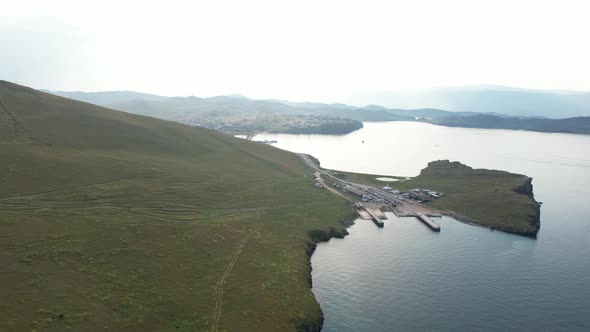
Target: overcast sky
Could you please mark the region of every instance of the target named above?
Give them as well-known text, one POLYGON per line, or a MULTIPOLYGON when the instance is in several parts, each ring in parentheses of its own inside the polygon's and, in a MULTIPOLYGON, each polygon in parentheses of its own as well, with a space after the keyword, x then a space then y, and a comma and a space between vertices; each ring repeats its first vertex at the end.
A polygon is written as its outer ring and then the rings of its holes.
POLYGON ((282 98, 294 100, 342 101, 352 94, 397 89, 480 84, 497 84, 524 88, 590 90, 590 1, 495 0, 371 1, 278 1, 153 1, 0 1, 0 78, 36 88, 59 90, 133 90, 166 95, 188 95, 207 96, 236 93, 256 98, 282 98))

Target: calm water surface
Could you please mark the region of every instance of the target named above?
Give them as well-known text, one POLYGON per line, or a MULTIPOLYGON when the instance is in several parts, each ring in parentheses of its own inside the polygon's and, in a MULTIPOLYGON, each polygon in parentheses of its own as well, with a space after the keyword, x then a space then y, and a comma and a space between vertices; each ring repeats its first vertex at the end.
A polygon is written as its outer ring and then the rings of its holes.
POLYGON ((413 218, 397 218, 390 214, 383 229, 378 229, 372 222, 358 220, 349 230, 350 236, 320 244, 312 258, 313 272, 313 290, 325 313, 324 331, 460 330, 551 330, 590 331, 590 136, 515 131, 450 128, 410 122, 366 123, 364 129, 343 136, 260 134, 256 139, 278 140, 277 147, 292 151, 309 153, 320 159, 323 167, 340 170, 399 176, 415 176, 430 160, 441 159, 457 160, 477 168, 492 168, 525 174, 532 177, 536 199, 543 202, 541 210, 541 230, 535 240, 467 225, 445 217, 441 222, 441 234, 434 233, 413 218))

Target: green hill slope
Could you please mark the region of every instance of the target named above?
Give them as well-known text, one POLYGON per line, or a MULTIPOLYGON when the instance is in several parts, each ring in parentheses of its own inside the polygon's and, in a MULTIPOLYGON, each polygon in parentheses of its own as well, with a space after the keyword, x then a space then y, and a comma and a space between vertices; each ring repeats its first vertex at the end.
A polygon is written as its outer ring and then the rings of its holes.
POLYGON ((0 292, 0 330, 62 330, 111 331, 284 330, 315 326, 321 322, 321 311, 310 290, 308 254, 313 245, 310 233, 320 238, 329 232, 343 233, 342 222, 353 212, 339 198, 313 187, 311 176, 297 156, 269 146, 250 142, 207 130, 107 109, 55 96, 6 82, 0 81, 0 260, 0 280, 3 286, 0 292))

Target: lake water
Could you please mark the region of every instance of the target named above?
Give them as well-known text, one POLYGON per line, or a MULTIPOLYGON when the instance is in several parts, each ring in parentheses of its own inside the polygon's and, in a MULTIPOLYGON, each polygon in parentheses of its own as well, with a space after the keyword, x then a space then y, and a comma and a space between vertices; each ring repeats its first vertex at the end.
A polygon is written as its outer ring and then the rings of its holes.
POLYGON ((263 134, 255 139, 278 140, 277 147, 291 151, 308 153, 318 158, 323 167, 339 170, 397 176, 415 176, 430 160, 447 159, 460 161, 472 167, 505 170, 533 177, 535 198, 544 203, 541 208, 541 229, 536 240, 464 224, 446 217, 441 220, 441 234, 434 233, 413 218, 398 218, 390 214, 382 230, 371 222, 358 220, 349 230, 350 236, 320 244, 312 257, 313 290, 325 314, 324 331, 362 331, 423 330, 458 331, 554 330, 590 331, 590 136, 517 131, 450 128, 410 122, 387 122, 383 123, 365 123, 364 129, 342 136, 263 134))

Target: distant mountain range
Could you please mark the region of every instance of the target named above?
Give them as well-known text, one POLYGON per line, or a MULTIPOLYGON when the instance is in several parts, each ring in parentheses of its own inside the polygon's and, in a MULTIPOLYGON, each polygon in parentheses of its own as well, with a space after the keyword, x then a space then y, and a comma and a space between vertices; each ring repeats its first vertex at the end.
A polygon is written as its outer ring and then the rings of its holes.
POLYGON ((532 90, 498 86, 483 85, 476 86, 397 91, 383 91, 353 96, 347 101, 357 104, 378 104, 393 108, 434 108, 460 112, 497 113, 519 117, 532 117, 563 118, 583 116, 590 116, 590 92, 558 91, 532 90))
POLYGON ((299 103, 281 100, 253 100, 240 95, 221 96, 202 98, 192 96, 186 97, 167 97, 130 91, 84 92, 44 91, 61 96, 102 106, 133 113, 174 120, 185 119, 192 116, 234 114, 272 114, 318 116, 326 116, 350 119, 360 121, 385 121, 414 120, 421 117, 431 118, 475 115, 471 112, 452 112, 431 108, 407 110, 403 109, 388 109, 380 106, 372 105, 364 107, 358 107, 342 104, 330 104, 303 102, 299 103))
POLYGON ((433 124, 453 127, 476 128, 500 129, 536 131, 545 132, 586 134, 590 134, 590 117, 577 117, 562 119, 510 118, 493 116, 484 114, 478 114, 478 115, 466 117, 450 117, 433 119, 424 121, 433 124))
MULTIPOLYGON (((478 88, 453 88, 433 90, 425 92, 429 97, 424 99, 424 105, 433 102, 435 96, 441 100, 451 101, 466 111, 450 111, 434 108, 401 109, 372 105, 359 107, 343 104, 332 104, 278 100, 253 100, 240 95, 221 96, 205 98, 193 97, 167 97, 130 91, 82 92, 46 91, 57 95, 118 110, 196 125, 231 133, 254 133, 263 131, 293 133, 343 134, 362 128, 362 121, 420 121, 439 125, 475 128, 495 128, 589 134, 590 130, 590 117, 579 116, 590 114, 590 93, 556 92, 547 92, 485 86, 478 88), (557 120, 552 119, 564 114, 568 115, 575 114, 574 118, 557 120)), ((409 93, 405 98, 409 101, 417 95, 409 93)), ((401 96, 391 94, 390 103, 401 96)))
POLYGON ((152 95, 129 91, 119 91, 88 93, 81 92, 46 91, 57 95, 109 108, 136 114, 144 115, 213 129, 233 134, 252 134, 260 132, 298 133, 315 134, 345 134, 363 127, 363 123, 356 119, 326 112, 317 112, 312 109, 295 107, 274 101, 254 100, 238 95, 212 97, 208 98, 188 97, 168 97, 152 95))

